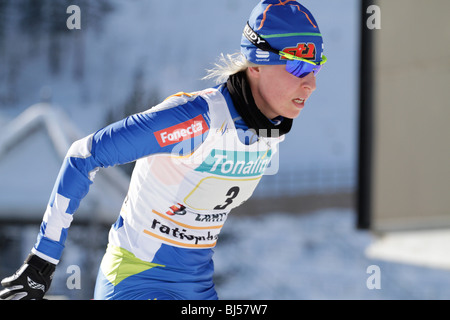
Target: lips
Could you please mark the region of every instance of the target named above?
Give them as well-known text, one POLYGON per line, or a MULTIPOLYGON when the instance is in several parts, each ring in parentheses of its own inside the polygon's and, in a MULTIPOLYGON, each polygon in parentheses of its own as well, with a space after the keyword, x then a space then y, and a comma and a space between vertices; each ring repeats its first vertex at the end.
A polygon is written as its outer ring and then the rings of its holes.
POLYGON ((305 104, 306 99, 301 98, 297 98, 292 100, 295 105, 299 108, 303 108, 304 106, 304 102, 305 104))

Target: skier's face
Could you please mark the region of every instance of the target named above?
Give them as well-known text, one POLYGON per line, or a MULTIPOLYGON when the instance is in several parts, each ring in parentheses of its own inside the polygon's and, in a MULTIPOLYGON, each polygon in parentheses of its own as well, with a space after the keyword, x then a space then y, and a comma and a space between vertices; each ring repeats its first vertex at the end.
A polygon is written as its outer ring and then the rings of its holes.
POLYGON ((252 67, 248 68, 247 73, 251 88, 256 104, 260 110, 267 118, 272 119, 278 116, 282 116, 288 118, 293 119, 298 116, 305 105, 305 103, 312 93, 316 88, 316 81, 315 76, 312 72, 305 77, 301 78, 295 76, 286 71, 285 65, 265 65, 267 66, 252 67))

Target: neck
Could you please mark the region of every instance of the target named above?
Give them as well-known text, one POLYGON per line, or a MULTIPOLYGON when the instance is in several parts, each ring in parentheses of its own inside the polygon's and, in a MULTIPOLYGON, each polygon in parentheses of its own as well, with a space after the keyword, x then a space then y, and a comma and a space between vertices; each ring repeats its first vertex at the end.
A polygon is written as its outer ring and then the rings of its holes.
POLYGON ((248 81, 256 106, 259 110, 265 116, 269 119, 273 119, 280 115, 274 113, 269 107, 265 101, 262 97, 254 78, 248 76, 248 69, 246 73, 246 74, 248 81))
POLYGON ((256 131, 259 136, 268 136, 266 137, 279 136, 285 134, 289 131, 292 125, 292 119, 285 118, 280 123, 274 124, 270 119, 274 118, 278 115, 273 116, 264 114, 262 110, 257 105, 259 99, 257 94, 253 94, 250 84, 247 79, 246 73, 244 71, 230 76, 226 84, 227 87, 237 111, 249 128, 256 130, 256 131))

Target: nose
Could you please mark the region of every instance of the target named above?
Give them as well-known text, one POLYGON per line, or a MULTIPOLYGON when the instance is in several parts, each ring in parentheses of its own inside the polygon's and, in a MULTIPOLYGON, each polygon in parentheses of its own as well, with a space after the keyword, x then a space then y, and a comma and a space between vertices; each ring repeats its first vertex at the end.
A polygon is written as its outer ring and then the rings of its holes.
POLYGON ((308 90, 310 94, 316 89, 316 78, 313 72, 311 72, 306 76, 300 79, 302 79, 303 80, 301 84, 301 87, 306 90, 308 90))

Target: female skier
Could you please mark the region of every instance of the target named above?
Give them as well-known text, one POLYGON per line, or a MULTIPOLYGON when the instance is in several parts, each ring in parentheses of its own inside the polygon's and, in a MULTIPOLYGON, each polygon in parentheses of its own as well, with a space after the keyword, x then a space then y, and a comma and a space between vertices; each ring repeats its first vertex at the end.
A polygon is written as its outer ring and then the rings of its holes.
POLYGON ((69 149, 57 179, 43 219, 37 241, 23 265, 15 274, 3 280, 4 290, 0 292, 0 299, 42 299, 49 288, 55 268, 60 259, 69 226, 80 202, 87 193, 98 169, 136 161, 128 192, 117 220, 110 230, 107 249, 100 266, 94 295, 94 299, 218 299, 213 282, 213 250, 220 231, 231 210, 249 198, 268 166, 280 143, 316 87, 315 77, 325 62, 322 37, 313 15, 297 1, 263 0, 256 5, 244 27, 239 54, 222 57, 222 64, 210 71, 208 78, 216 78, 218 86, 197 92, 175 94, 153 108, 110 125, 74 143, 69 149))

